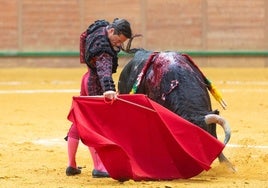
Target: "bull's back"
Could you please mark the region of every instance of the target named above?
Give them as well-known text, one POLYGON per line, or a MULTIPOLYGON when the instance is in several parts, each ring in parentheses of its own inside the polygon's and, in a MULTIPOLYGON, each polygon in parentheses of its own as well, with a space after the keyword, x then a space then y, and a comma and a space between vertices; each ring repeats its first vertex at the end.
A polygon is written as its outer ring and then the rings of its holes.
POLYGON ((180 54, 170 52, 167 54, 163 54, 155 60, 152 66, 146 76, 145 87, 146 94, 152 99, 179 115, 188 120, 194 123, 199 125, 204 124, 203 119, 204 115, 205 115, 211 111, 211 107, 209 95, 202 75, 198 68, 192 65, 190 61, 185 57, 180 54))

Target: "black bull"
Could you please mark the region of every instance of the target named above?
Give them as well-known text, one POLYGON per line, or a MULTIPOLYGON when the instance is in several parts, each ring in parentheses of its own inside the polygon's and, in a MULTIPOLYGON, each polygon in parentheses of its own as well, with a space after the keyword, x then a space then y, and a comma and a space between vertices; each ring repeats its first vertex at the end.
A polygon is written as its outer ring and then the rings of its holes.
MULTIPOLYGON (((215 137, 217 138, 216 127, 216 123, 221 124, 225 131, 225 140, 224 142, 226 145, 230 137, 230 129, 225 127, 225 120, 219 116, 217 110, 213 111, 212 108, 207 86, 204 80, 204 76, 198 68, 187 55, 180 54, 176 52, 163 52, 155 53, 141 49, 140 49, 135 52, 135 54, 133 58, 124 68, 121 73, 119 78, 118 89, 120 94, 125 94, 130 93, 138 78, 139 77, 140 82, 135 93, 140 93, 145 94, 150 98, 158 103, 205 130, 215 137)), ((231 165, 227 158, 221 153, 218 158, 219 158, 220 162, 226 162, 231 165)))

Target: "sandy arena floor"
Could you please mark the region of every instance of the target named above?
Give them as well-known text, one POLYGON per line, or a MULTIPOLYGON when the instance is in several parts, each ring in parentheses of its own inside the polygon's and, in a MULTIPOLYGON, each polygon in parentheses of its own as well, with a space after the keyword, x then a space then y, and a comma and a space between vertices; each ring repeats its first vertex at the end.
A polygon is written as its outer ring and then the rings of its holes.
MULTIPOLYGON (((211 170, 204 172, 193 178, 185 180, 161 181, 143 181, 139 182, 129 181, 121 183, 110 178, 102 179, 95 179, 91 177, 92 164, 87 147, 80 143, 77 158, 78 164, 84 167, 81 175, 73 177, 66 177, 65 170, 67 164, 66 143, 63 139, 71 124, 66 118, 71 104, 72 96, 79 95, 80 79, 86 68, 0 68, 0 76, 0 149, 0 187, 12 188, 17 187, 49 187, 53 188, 82 187, 94 187, 155 188, 196 187, 200 188, 207 187, 240 187, 254 187, 262 188, 268 186, 268 69, 260 68, 249 69, 217 68, 203 68, 204 73, 213 81, 217 88, 221 90, 224 98, 228 104, 228 109, 224 110, 212 99, 214 109, 218 108, 231 125, 232 131, 232 137, 224 152, 236 167, 238 172, 234 173, 216 160, 212 164, 211 170)), ((220 140, 223 134, 219 128, 220 140)), ((114 75, 116 81, 119 75, 114 75)))

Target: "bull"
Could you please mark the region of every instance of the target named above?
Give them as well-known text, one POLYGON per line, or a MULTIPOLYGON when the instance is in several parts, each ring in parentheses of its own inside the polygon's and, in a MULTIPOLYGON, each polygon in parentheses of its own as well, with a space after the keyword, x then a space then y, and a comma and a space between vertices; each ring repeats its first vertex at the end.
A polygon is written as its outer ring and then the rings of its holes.
MULTIPOLYGON (((216 125, 219 124, 224 130, 225 135, 224 144, 227 144, 230 138, 231 134, 230 126, 224 118, 220 116, 218 110, 212 110, 212 107, 208 89, 212 90, 211 83, 204 75, 188 55, 172 51, 156 52, 140 49, 130 49, 130 44, 125 51, 129 53, 133 53, 134 57, 130 61, 123 69, 119 77, 118 90, 120 94, 137 93, 144 94, 154 101, 158 103, 187 120, 198 126, 217 138, 216 125)), ((218 158, 221 163, 223 162, 235 172, 235 168, 222 152, 218 157, 218 158)), ((218 100, 225 109, 226 105, 223 100, 218 100)))

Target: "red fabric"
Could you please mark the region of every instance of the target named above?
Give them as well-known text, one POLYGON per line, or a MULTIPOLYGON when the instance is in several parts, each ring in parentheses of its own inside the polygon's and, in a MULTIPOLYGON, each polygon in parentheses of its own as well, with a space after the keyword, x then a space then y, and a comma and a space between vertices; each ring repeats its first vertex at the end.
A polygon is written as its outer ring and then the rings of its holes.
POLYGON ((204 170, 209 170, 211 164, 223 149, 224 145, 216 139, 195 125, 187 121, 141 94, 133 95, 119 95, 119 99, 117 100, 112 104, 105 103, 102 97, 74 97, 72 107, 69 114, 68 119, 76 124, 82 140, 84 144, 95 148, 109 173, 112 178, 122 181, 130 179, 137 180, 166 180, 182 178, 189 178, 199 174, 204 170), (145 107, 142 107, 130 103, 132 102, 145 107), (120 99, 126 100, 130 102, 120 100, 120 99), (148 110, 147 108, 154 110, 155 111, 148 110))

